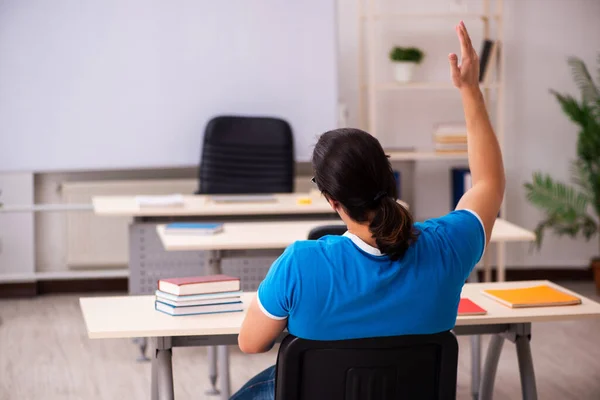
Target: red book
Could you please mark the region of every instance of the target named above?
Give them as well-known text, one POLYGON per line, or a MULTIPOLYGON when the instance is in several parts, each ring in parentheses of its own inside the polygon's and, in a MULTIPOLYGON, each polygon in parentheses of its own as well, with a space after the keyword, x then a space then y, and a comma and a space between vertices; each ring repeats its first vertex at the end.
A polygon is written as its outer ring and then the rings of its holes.
POLYGON ((461 298, 458 309, 458 315, 461 316, 484 315, 488 312, 467 298, 461 298))
POLYGON ((178 296, 187 295, 191 295, 226 292, 232 292, 241 290, 241 284, 239 278, 229 276, 220 274, 222 275, 217 275, 161 279, 158 282, 158 289, 164 292, 178 296))

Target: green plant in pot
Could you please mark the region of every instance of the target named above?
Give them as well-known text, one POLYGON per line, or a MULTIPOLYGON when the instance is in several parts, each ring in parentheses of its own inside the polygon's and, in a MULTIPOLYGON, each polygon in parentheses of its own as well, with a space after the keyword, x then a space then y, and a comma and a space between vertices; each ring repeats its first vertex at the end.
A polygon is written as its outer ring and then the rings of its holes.
POLYGON ((395 71, 395 79, 399 82, 403 83, 410 82, 414 74, 414 71, 417 65, 420 64, 425 54, 420 49, 413 47, 397 47, 392 48, 389 54, 390 60, 394 63, 395 71))
MULTIPOLYGON (((579 128, 577 143, 577 158, 572 162, 572 185, 554 180, 550 175, 537 172, 533 174, 532 181, 525 184, 526 195, 529 202, 544 212, 544 219, 536 226, 537 244, 540 248, 545 230, 550 230, 560 236, 566 235, 573 238, 580 237, 590 240, 594 238, 598 239, 598 255, 600 256, 600 86, 595 83, 583 61, 573 57, 568 59, 574 79, 580 91, 582 99, 578 100, 571 96, 551 91, 561 105, 563 111, 579 128)), ((591 262, 597 290, 600 294, 600 257, 595 257, 591 262)), ((597 73, 600 81, 600 67, 597 73)), ((597 60, 600 66, 600 54, 597 60)))

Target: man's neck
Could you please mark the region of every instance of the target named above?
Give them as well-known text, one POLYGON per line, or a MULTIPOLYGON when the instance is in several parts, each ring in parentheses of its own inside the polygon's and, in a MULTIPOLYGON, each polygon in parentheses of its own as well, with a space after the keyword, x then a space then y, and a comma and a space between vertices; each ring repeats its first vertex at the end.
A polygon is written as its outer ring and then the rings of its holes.
POLYGON ((353 234, 359 238, 364 242, 373 247, 377 248, 376 240, 372 237, 372 233, 370 232, 368 223, 362 224, 353 222, 347 224, 347 228, 349 232, 353 234))

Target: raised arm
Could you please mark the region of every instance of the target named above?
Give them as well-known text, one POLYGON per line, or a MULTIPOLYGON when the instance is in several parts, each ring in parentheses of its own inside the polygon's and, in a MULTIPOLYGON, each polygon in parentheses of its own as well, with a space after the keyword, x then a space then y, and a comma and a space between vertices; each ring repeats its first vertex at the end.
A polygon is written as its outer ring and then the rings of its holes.
POLYGON ((456 29, 461 45, 461 66, 458 65, 458 58, 456 54, 450 54, 449 58, 453 83, 460 90, 466 122, 468 147, 468 158, 473 184, 472 188, 465 193, 455 209, 468 209, 474 211, 480 216, 485 229, 487 241, 489 242, 492 229, 503 199, 505 187, 505 177, 501 151, 490 121, 482 94, 479 87, 479 60, 476 52, 473 47, 464 23, 461 21, 456 29))

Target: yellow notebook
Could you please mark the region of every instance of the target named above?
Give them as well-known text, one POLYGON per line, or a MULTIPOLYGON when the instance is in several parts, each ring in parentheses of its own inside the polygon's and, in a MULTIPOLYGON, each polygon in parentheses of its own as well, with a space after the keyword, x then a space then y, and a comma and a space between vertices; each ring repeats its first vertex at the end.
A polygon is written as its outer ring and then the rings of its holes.
POLYGON ((581 304, 581 299, 558 290, 546 285, 533 286, 535 287, 508 289, 489 289, 481 291, 486 295, 512 308, 537 307, 573 305, 581 304))

